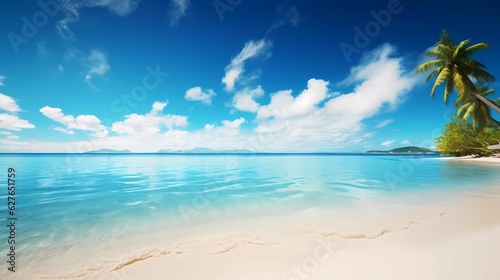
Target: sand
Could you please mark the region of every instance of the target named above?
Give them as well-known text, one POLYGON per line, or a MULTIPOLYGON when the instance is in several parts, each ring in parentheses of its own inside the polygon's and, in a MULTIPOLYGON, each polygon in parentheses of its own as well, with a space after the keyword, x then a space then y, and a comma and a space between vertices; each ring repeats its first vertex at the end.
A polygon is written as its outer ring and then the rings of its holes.
POLYGON ((469 164, 477 164, 500 165, 500 157, 480 157, 464 156, 466 157, 448 158, 448 159, 469 164))
POLYGON ((126 261, 106 272, 91 278, 100 280, 163 279, 262 279, 291 280, 314 279, 427 279, 453 280, 466 279, 500 279, 500 186, 493 186, 474 193, 440 194, 425 201, 409 197, 400 199, 405 203, 377 202, 354 202, 348 205, 338 205, 329 209, 310 209, 289 215, 260 217, 200 225, 176 240, 167 248, 148 252, 126 261))

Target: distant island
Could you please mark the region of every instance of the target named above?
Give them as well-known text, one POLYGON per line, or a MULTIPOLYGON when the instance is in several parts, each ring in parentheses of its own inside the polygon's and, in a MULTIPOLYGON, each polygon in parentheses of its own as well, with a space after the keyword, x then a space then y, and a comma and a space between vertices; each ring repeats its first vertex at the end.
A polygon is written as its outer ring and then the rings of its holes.
POLYGON ((257 152, 245 149, 222 150, 215 150, 207 148, 192 148, 194 149, 182 150, 160 150, 156 153, 167 153, 169 154, 173 153, 200 154, 242 154, 255 153, 257 152))
POLYGON ((380 150, 373 150, 367 151, 367 153, 386 154, 439 154, 438 152, 429 150, 429 149, 418 147, 412 146, 409 146, 405 147, 401 147, 386 151, 380 150))
POLYGON ((105 149, 98 149, 100 150, 96 150, 84 152, 85 153, 109 153, 116 154, 118 153, 123 154, 128 153, 132 153, 131 151, 127 150, 123 150, 105 149))

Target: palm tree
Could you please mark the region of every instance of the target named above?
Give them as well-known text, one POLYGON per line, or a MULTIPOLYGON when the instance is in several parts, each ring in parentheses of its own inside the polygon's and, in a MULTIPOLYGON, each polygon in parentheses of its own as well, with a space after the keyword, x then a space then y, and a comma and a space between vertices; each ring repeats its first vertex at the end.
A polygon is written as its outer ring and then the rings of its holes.
MULTIPOLYGON (((458 109, 457 113, 457 117, 461 118, 465 120, 472 118, 472 123, 473 127, 480 130, 486 127, 491 127, 494 122, 497 126, 500 123, 493 118, 492 119, 490 108, 484 103, 473 95, 469 94, 459 95, 455 103, 455 107, 458 109)), ((490 89, 484 85, 480 85, 476 87, 479 94, 489 101, 497 106, 500 106, 500 100, 494 100, 488 99, 488 96, 494 93, 496 91, 494 89, 490 89)))
POLYGON ((473 78, 479 82, 490 83, 494 81, 494 77, 483 69, 487 68, 481 63, 471 58, 472 55, 484 49, 489 48, 489 45, 485 43, 479 43, 469 46, 470 40, 465 40, 456 45, 451 41, 449 33, 443 30, 439 40, 436 44, 434 49, 426 52, 425 56, 430 57, 435 59, 424 63, 417 68, 416 72, 421 73, 431 71, 426 80, 427 82, 437 76, 436 80, 431 91, 431 97, 434 97, 434 93, 437 87, 445 82, 444 97, 444 102, 448 104, 448 99, 452 92, 456 91, 460 96, 465 95, 472 95, 500 114, 500 108, 479 93, 471 79, 473 78))

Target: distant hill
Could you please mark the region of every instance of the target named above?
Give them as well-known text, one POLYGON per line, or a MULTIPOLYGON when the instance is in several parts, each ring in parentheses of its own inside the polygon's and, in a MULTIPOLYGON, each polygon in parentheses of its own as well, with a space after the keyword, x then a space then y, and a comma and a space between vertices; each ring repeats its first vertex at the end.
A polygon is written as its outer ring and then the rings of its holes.
POLYGON ((131 151, 127 150, 122 150, 106 149, 98 149, 100 150, 96 150, 84 152, 85 153, 131 153, 131 151))
POLYGON ((197 154, 210 154, 229 153, 227 154, 236 153, 256 153, 253 151, 244 149, 224 150, 215 150, 207 148, 192 148, 194 149, 182 150, 160 150, 156 153, 176 153, 197 154))
POLYGON ((403 147, 397 148, 390 150, 386 151, 380 150, 372 150, 366 152, 368 153, 392 153, 396 153, 400 154, 407 153, 432 154, 436 154, 437 152, 424 148, 412 146, 406 146, 408 147, 403 147))

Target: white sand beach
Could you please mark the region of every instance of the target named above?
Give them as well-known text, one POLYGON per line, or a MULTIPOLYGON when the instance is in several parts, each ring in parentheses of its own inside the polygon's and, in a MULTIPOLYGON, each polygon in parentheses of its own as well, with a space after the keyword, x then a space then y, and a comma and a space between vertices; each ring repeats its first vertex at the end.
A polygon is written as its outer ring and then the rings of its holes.
POLYGON ((356 202, 351 205, 342 205, 329 209, 310 209, 287 216, 258 218, 221 223, 212 223, 195 228, 168 248, 151 252, 130 260, 99 276, 98 280, 153 279, 273 279, 279 280, 326 279, 354 280, 359 279, 424 279, 428 280, 483 279, 499 279, 500 269, 498 262, 500 258, 500 186, 493 186, 478 192, 452 195, 448 193, 427 201, 418 201, 407 197, 404 206, 398 203, 356 202))
POLYGON ((448 158, 452 160, 467 162, 468 163, 475 163, 494 164, 500 164, 500 157, 480 157, 464 156, 466 157, 448 158))

